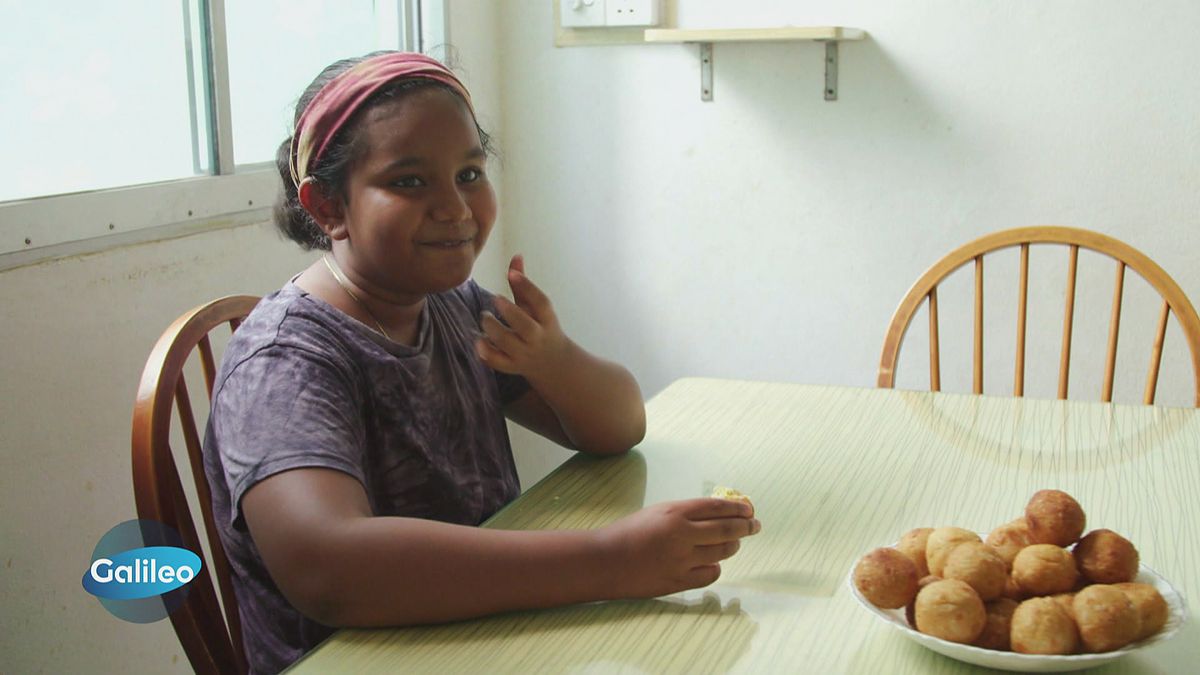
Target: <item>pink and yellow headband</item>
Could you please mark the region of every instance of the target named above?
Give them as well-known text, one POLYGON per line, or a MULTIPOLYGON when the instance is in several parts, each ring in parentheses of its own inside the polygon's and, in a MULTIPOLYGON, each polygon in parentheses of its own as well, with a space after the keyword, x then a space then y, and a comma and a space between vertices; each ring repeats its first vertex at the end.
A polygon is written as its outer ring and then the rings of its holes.
POLYGON ((323 86, 306 108, 297 123, 292 137, 291 152, 291 174, 297 187, 305 179, 337 133, 360 106, 382 87, 398 79, 411 78, 432 80, 449 86, 464 99, 473 114, 470 96, 465 87, 451 71, 438 61, 422 54, 410 52, 390 52, 366 59, 340 74, 323 86))

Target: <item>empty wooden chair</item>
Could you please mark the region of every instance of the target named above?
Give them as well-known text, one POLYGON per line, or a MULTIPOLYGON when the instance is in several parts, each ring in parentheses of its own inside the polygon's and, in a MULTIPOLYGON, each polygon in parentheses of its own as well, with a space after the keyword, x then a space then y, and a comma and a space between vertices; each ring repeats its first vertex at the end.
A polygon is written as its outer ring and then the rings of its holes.
POLYGON ((930 367, 930 390, 940 391, 941 383, 938 325, 938 287, 951 273, 969 263, 974 262, 973 392, 983 394, 983 268, 985 255, 1009 247, 1020 247, 1020 272, 1018 294, 1016 349, 1013 396, 1024 396, 1025 375, 1026 320, 1029 278, 1029 250, 1032 244, 1058 244, 1067 246, 1067 275, 1057 393, 1059 399, 1067 398, 1079 248, 1096 251, 1115 260, 1115 281, 1107 346, 1107 355, 1100 400, 1111 402, 1126 268, 1131 269, 1145 279, 1161 296, 1162 302, 1143 395, 1144 404, 1154 404, 1168 319, 1174 314, 1188 343, 1195 383, 1195 405, 1200 408, 1200 319, 1185 294, 1170 276, 1148 257, 1125 243, 1099 233, 1067 227, 1039 226, 1006 230, 986 235, 951 252, 928 269, 909 290, 894 314, 887 332, 880 361, 877 385, 888 389, 895 385, 895 370, 901 344, 914 315, 922 304, 928 302, 930 367))
POLYGON ((176 409, 203 518, 204 531, 224 608, 223 617, 207 564, 189 584, 189 592, 184 603, 169 616, 195 673, 247 673, 237 603, 231 583, 229 566, 213 520, 210 493, 203 466, 200 436, 182 369, 193 351, 198 349, 208 397, 210 401, 217 365, 209 337, 210 332, 225 323, 234 331, 260 299, 252 296, 230 296, 207 303, 184 314, 165 331, 149 355, 137 394, 132 423, 132 460, 135 500, 139 518, 161 522, 179 532, 185 547, 201 555, 203 550, 174 459, 170 442, 172 407, 176 409))

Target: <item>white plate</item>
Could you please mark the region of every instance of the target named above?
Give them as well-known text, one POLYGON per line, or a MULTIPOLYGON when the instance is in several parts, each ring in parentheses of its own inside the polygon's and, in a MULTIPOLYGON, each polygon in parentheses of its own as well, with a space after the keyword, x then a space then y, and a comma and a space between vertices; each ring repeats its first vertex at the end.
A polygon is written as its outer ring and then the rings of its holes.
POLYGON ((860 604, 908 638, 938 653, 971 664, 998 669, 1022 672, 1057 672, 1087 669, 1114 661, 1134 651, 1169 639, 1175 635, 1187 617, 1187 608, 1184 598, 1161 576, 1145 565, 1140 565, 1139 573, 1135 581, 1152 585, 1158 590, 1168 605, 1169 613, 1165 626, 1155 635, 1115 651, 1091 654, 1061 655, 1032 655, 984 649, 979 647, 951 642, 919 632, 908 625, 903 608, 896 610, 881 609, 873 605, 862 596, 853 582, 853 566, 847 578, 847 585, 860 604))

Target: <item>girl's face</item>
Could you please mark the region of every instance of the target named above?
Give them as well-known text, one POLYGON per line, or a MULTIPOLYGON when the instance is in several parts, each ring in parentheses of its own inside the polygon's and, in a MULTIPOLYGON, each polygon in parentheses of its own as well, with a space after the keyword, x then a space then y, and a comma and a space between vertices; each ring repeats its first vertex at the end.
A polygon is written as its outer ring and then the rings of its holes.
POLYGON ((362 154, 351 166, 345 187, 342 223, 329 231, 337 246, 340 239, 344 263, 376 291, 400 300, 451 289, 466 281, 495 221, 497 208, 494 190, 485 172, 486 157, 471 113, 459 98, 440 88, 425 88, 402 96, 399 100, 374 107, 365 114, 357 131, 362 154))

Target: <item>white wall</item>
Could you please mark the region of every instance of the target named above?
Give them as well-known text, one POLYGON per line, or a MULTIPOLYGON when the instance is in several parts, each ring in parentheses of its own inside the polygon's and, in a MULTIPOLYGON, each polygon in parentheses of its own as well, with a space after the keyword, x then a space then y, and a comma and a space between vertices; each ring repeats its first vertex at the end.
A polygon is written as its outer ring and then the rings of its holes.
MULTIPOLYGON (((526 253, 530 275, 551 291, 569 332, 586 346, 629 365, 649 395, 688 374, 873 387, 884 333, 892 313, 908 286, 942 254, 986 232, 1018 226, 1055 223, 1097 230, 1127 241, 1159 262, 1194 300, 1200 300, 1200 125, 1199 45, 1200 5, 1188 0, 1138 5, 1112 0, 1026 3, 861 1, 817 4, 771 0, 737 4, 714 0, 678 0, 680 28, 845 25, 869 30, 867 41, 841 45, 839 101, 824 102, 821 44, 716 44, 714 102, 700 102, 698 53, 694 44, 555 48, 548 3, 509 0, 501 18, 508 245, 526 253)), ((1112 285, 1110 263, 1082 259, 1071 390, 1098 399, 1112 285)), ((1061 332, 1064 271, 1065 250, 1035 257, 1030 326, 1045 324, 1045 336, 1031 341, 1027 395, 1053 398, 1061 332)), ((987 267, 988 303, 987 392, 1011 393, 1016 282, 1000 272, 1017 265, 1015 253, 987 267)), ((1130 279, 1115 398, 1126 403, 1140 398, 1157 304, 1130 279)), ((970 302, 970 273, 942 293, 943 387, 969 392, 970 323, 962 313, 970 302)), ((1178 328, 1171 326, 1159 402, 1192 406, 1192 375, 1178 328)), ((926 341, 922 334, 909 339, 900 363, 900 385, 927 388, 926 341)))

